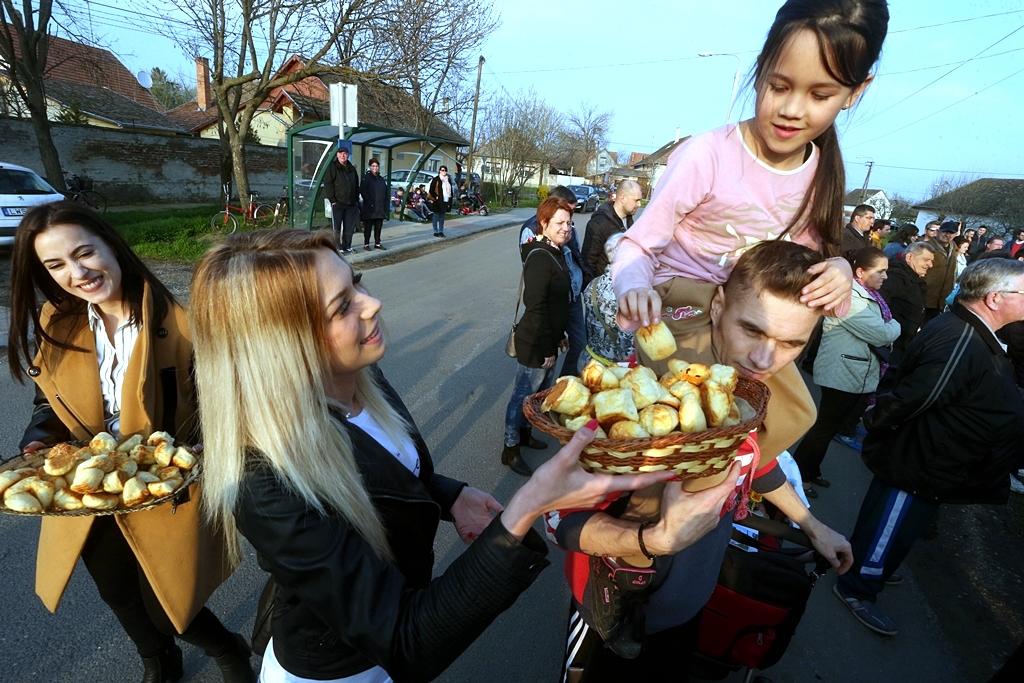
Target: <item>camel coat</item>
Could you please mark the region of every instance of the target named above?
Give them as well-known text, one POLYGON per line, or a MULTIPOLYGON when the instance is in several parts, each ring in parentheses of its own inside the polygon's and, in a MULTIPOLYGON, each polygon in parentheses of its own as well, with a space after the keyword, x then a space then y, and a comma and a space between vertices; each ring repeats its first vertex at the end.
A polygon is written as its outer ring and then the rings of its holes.
MULTIPOLYGON (((232 572, 222 536, 205 525, 201 517, 199 486, 190 486, 188 502, 175 506, 170 503, 147 510, 114 516, 168 617, 179 633, 184 631, 212 593, 232 572)), ((186 441, 198 434, 195 396, 191 368, 191 340, 184 310, 174 305, 154 332, 151 296, 146 288, 142 329, 136 341, 124 380, 120 420, 122 439, 137 433, 146 437, 154 430, 165 430, 186 441)), ((55 309, 49 302, 42 309, 40 322, 56 340, 65 341, 84 351, 63 349, 44 344, 29 372, 48 401, 49 408, 76 440, 87 440, 105 428, 103 405, 94 335, 84 314, 52 320, 55 309)), ((94 517, 87 516, 67 518, 43 517, 37 554, 36 591, 49 611, 55 612, 88 536, 94 517)))

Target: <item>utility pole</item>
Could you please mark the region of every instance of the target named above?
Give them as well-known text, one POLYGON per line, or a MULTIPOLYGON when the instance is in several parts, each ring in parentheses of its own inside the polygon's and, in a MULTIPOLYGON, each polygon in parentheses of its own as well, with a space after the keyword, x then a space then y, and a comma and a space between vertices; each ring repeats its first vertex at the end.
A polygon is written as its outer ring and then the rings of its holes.
POLYGON ((867 190, 874 162, 873 160, 866 162, 868 169, 864 183, 861 193, 860 201, 862 204, 865 200, 867 190))
POLYGON ((479 101, 482 70, 485 60, 482 54, 479 59, 478 68, 478 72, 471 125, 471 132, 469 150, 466 161, 466 181, 467 191, 471 191, 472 187, 471 175, 472 171, 472 163, 475 140, 475 133, 479 101))

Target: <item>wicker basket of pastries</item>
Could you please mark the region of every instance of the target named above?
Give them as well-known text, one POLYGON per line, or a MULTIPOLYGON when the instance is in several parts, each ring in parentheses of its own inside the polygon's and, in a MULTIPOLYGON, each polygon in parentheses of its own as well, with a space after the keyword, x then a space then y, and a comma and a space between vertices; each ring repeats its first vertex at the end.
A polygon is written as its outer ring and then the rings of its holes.
POLYGON ((579 377, 561 377, 553 388, 528 397, 524 402, 524 415, 533 426, 565 443, 590 420, 596 418, 600 424, 596 438, 580 455, 581 464, 589 471, 622 474, 671 470, 684 479, 698 479, 722 473, 728 468, 742 443, 763 421, 771 391, 763 383, 739 377, 735 368, 723 365, 706 365, 670 359, 668 371, 659 379, 649 367, 606 367, 595 361, 589 363, 579 377))
POLYGON ((181 502, 189 486, 199 475, 199 458, 191 449, 175 443, 172 436, 164 432, 153 432, 145 442, 141 435, 135 435, 120 443, 110 434, 102 432, 88 442, 65 442, 0 463, 0 511, 8 514, 74 516, 118 514, 139 511, 169 502, 181 502))

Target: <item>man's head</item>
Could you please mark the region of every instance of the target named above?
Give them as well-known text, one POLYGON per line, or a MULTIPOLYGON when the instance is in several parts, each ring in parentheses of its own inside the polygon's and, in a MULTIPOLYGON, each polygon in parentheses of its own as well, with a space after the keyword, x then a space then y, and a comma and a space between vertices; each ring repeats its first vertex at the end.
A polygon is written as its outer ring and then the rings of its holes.
POLYGON ((905 262, 915 273, 921 277, 925 276, 927 272, 934 264, 935 252, 934 248, 926 242, 914 242, 907 247, 903 253, 903 258, 905 262))
POLYGON ((977 232, 975 229, 966 229, 963 236, 969 241, 973 240, 973 239, 977 232))
POLYGON ((1024 230, 1019 230, 1016 236, 1016 241, 1019 243, 1024 243, 1024 230))
POLYGON ((989 240, 986 246, 986 252, 990 252, 1000 250, 1002 250, 1004 246, 1004 240, 1000 237, 996 236, 989 240))
POLYGON ((734 366, 742 374, 752 379, 763 379, 773 375, 798 356, 810 338, 821 315, 821 309, 809 307, 800 301, 802 289, 814 279, 806 270, 823 259, 820 254, 806 247, 785 241, 765 241, 754 246, 742 255, 725 285, 719 287, 711 303, 712 339, 715 352, 720 362, 734 366))
POLYGON ((983 236, 987 233, 988 229, 986 225, 981 225, 978 229, 977 233, 979 237, 983 236))
POLYGON ((339 163, 344 164, 348 161, 352 153, 352 144, 350 140, 340 139, 338 142, 337 154, 336 155, 339 163))
POLYGON ((887 219, 876 219, 873 223, 871 230, 872 234, 877 236, 880 239, 884 239, 890 233, 891 227, 891 222, 887 219))
POLYGON ((936 238, 941 224, 937 221, 932 221, 927 223, 925 227, 925 237, 928 239, 932 239, 936 238))
POLYGON ((854 209, 851 216, 851 224, 856 230, 862 234, 867 234, 870 230, 874 222, 875 216, 875 209, 871 205, 861 204, 854 209))
POLYGON ((642 196, 642 189, 639 183, 630 179, 626 179, 621 182, 617 188, 614 200, 614 205, 618 214, 625 216, 633 216, 640 207, 642 196))
POLYGON ((960 227, 960 223, 956 221, 946 221, 940 225, 936 239, 942 246, 947 247, 951 243, 958 232, 960 227))
POLYGON ((557 186, 550 191, 549 196, 557 197, 567 202, 575 210, 577 202, 576 195, 565 186, 557 186))
POLYGON ((994 331, 1011 322, 1024 320, 1024 263, 1013 259, 992 258, 978 261, 965 269, 959 279, 960 288, 956 301, 971 310, 988 323, 994 331))

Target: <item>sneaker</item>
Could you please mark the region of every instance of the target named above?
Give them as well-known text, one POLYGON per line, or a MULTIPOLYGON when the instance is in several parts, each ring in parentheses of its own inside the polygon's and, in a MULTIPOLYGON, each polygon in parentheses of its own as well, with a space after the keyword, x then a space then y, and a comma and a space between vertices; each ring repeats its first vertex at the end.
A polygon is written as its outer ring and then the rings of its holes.
POLYGON ((339 250, 341 254, 350 254, 355 253, 355 249, 351 248, 347 248, 347 249, 344 248, 339 250))
POLYGON ((434 232, 433 237, 438 238, 443 237, 443 234, 441 233, 435 233, 434 232))
POLYGON ((369 244, 365 244, 364 246, 364 250, 367 251, 371 251, 371 247, 369 244))
POLYGON ((894 636, 898 632, 895 623, 884 614, 876 603, 861 600, 845 595, 837 582, 833 587, 834 594, 842 601, 856 618, 865 626, 871 630, 883 635, 894 636))
POLYGON ((386 246, 385 248, 381 243, 376 243, 374 246, 375 249, 380 250, 386 250, 386 246))
POLYGON ((885 580, 885 585, 892 586, 899 586, 903 582, 904 578, 903 576, 897 573, 893 573, 889 578, 885 580))
POLYGON ((862 451, 862 442, 855 437, 838 434, 833 437, 835 441, 836 441, 853 450, 860 452, 862 451))
POLYGON ((584 595, 584 602, 580 611, 588 625, 598 632, 607 647, 620 657, 631 660, 640 654, 645 637, 643 605, 647 602, 650 585, 656 574, 652 568, 643 569, 617 565, 611 558, 591 556, 589 580, 584 595))

